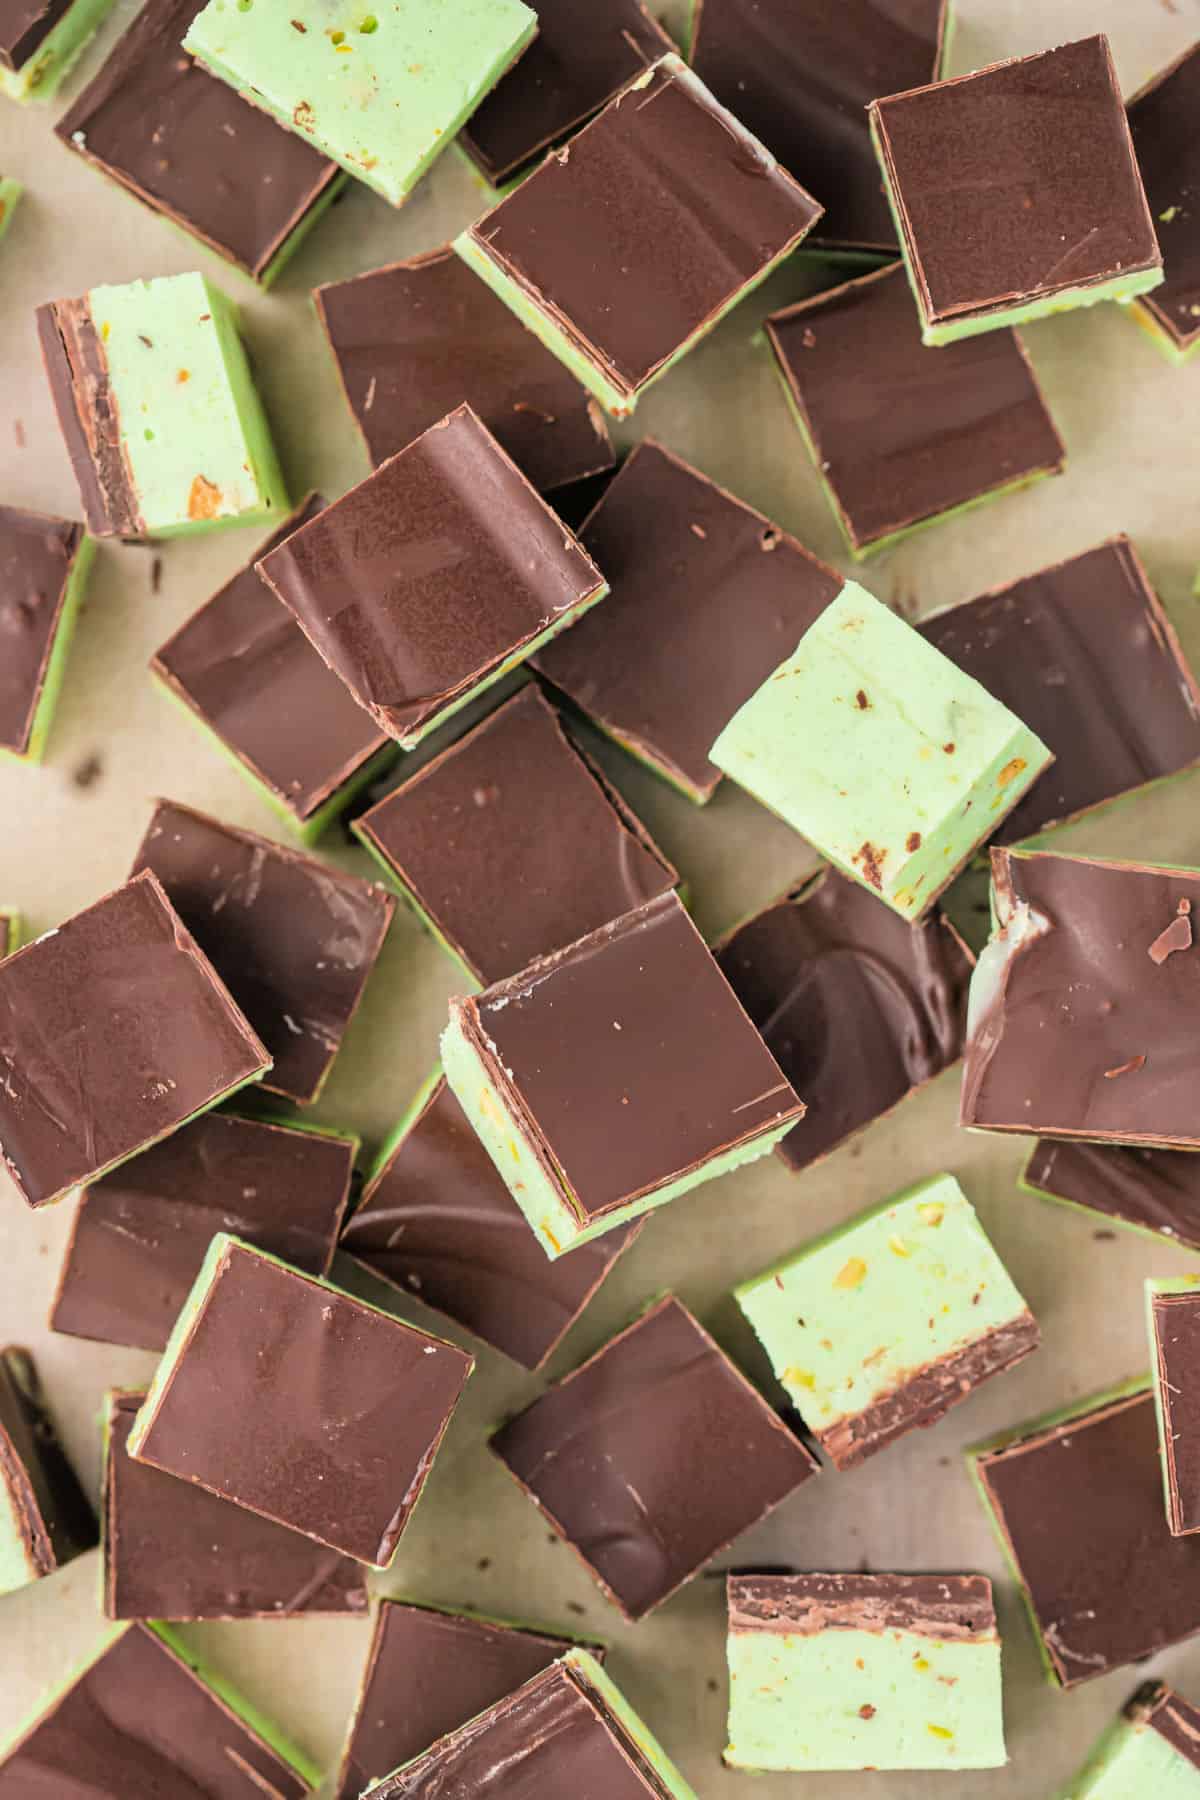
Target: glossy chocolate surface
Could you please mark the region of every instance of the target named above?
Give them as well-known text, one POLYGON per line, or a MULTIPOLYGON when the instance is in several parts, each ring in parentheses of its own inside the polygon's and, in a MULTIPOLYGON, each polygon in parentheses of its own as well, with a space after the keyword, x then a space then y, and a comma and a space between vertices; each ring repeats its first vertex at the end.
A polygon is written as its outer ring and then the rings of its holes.
POLYGON ((46 1407, 36 1367, 28 1351, 15 1345, 0 1350, 0 1491, 15 1522, 32 1571, 38 1577, 52 1573, 95 1545, 98 1537, 97 1521, 78 1479, 59 1442, 53 1419, 46 1407))
POLYGON ((1200 1531, 1200 1310, 1200 1289, 1194 1292, 1152 1293, 1149 1298, 1152 1352, 1157 1358, 1156 1366, 1169 1511, 1172 1530, 1178 1534, 1200 1531))
POLYGON ((730 1575, 726 1584, 730 1632, 764 1632, 795 1636, 842 1630, 915 1634, 949 1642, 996 1635, 996 1621, 990 1579, 976 1575, 821 1574, 787 1575, 730 1575))
POLYGON ((72 567, 83 537, 83 527, 73 522, 0 505, 0 747, 23 755, 28 749, 72 567))
POLYGON ((1042 1140, 1037 1144, 1023 1174, 1022 1182, 1055 1198, 1081 1206, 1125 1224, 1152 1231, 1200 1251, 1200 1158, 1187 1151, 1158 1150, 1074 1141, 1042 1140))
POLYGON ((1200 113, 1200 45, 1195 45, 1130 101, 1128 112, 1135 151, 1164 258, 1165 282, 1140 301, 1163 327, 1179 350, 1186 351, 1200 340, 1200 138, 1195 125, 1200 113))

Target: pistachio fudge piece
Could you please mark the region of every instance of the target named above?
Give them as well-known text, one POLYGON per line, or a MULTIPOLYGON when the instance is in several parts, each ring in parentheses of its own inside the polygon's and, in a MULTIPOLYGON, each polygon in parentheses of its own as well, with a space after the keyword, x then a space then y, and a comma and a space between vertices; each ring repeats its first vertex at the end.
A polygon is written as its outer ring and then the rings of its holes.
POLYGON ((1191 359, 1200 347, 1200 134, 1195 127, 1200 111, 1200 45, 1195 44, 1145 86, 1129 103, 1129 120, 1139 165, 1164 256, 1165 278, 1162 286, 1132 303, 1131 316, 1148 331, 1169 360, 1179 365, 1191 359))
POLYGON ((0 95, 18 101, 51 100, 74 63, 109 13, 114 0, 9 0, 0 13, 0 95))
POLYGON ((0 663, 0 752, 37 762, 43 754, 62 685, 69 648, 97 546, 78 523, 0 505, 0 639, 4 644, 0 663))
POLYGON ((165 537, 241 524, 275 525, 285 516, 287 500, 266 417, 253 382, 233 303, 198 273, 95 288, 81 298, 50 302, 36 309, 41 348, 59 422, 73 465, 90 531, 98 536, 165 537))
POLYGON ((1166 1279, 1149 1279, 1145 1285, 1146 1310, 1167 1518, 1171 1533, 1180 1536, 1200 1531, 1200 1429, 1197 1422, 1197 1405, 1200 1400, 1200 1276, 1193 1275, 1166 1279))
POLYGON ((777 1376, 822 1448, 839 1470, 853 1467, 914 1428, 931 1425, 988 1379, 1010 1367, 1038 1346, 1038 1328, 954 1177, 944 1174, 919 1183, 831 1232, 735 1291, 735 1298, 768 1353, 777 1376))
POLYGON ((18 203, 24 190, 22 184, 14 179, 0 176, 0 239, 4 236, 11 224, 18 203))
POLYGON ((191 23, 183 47, 213 73, 394 204, 399 206, 480 102, 536 35, 537 15, 520 0, 375 0, 373 11, 369 0, 257 0, 210 0, 191 23))
POLYGON ((865 590, 849 582, 801 638, 799 646, 736 714, 711 748, 713 762, 809 840, 823 855, 911 921, 920 918, 1051 761, 1051 751, 1004 706, 865 590))
POLYGON ((732 1575, 728 1580, 729 1741, 723 1759, 729 1767, 758 1771, 913 1770, 949 1771, 1001 1767, 1007 1762, 1003 1732, 1001 1654, 990 1581, 983 1576, 866 1574, 732 1575))
POLYGON ((1071 1207, 1091 1216, 1093 1224, 1108 1222, 1151 1237, 1165 1238, 1200 1252, 1200 1158, 1189 1151, 1158 1150, 1082 1141, 1041 1139, 1033 1149, 1018 1182, 1024 1192, 1071 1207))
POLYGON ((1171 1800, 1200 1800, 1200 1711, 1163 1683, 1152 1681, 1141 1687, 1101 1739, 1079 1774, 1058 1792, 1057 1800, 1171 1800))
POLYGON ((95 1515, 58 1440, 54 1422, 45 1405, 35 1365, 28 1351, 13 1345, 0 1350, 0 1596, 56 1571, 96 1544, 98 1537, 95 1515))

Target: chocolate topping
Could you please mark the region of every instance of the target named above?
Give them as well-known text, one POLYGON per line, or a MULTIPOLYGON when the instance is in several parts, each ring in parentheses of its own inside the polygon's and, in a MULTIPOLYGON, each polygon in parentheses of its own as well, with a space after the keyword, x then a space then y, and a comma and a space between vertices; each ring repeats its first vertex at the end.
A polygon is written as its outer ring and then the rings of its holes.
POLYGON ((5 0, 0 12, 0 65, 13 70, 20 69, 41 45, 70 9, 76 0, 5 0))
POLYGON ((61 616, 67 583, 83 537, 82 527, 72 522, 0 505, 0 747, 22 755, 28 751, 38 705, 43 693, 49 660, 61 616))
POLYGON ((832 1630, 905 1633, 947 1641, 998 1639, 991 1583, 985 1576, 856 1574, 730 1575, 727 1586, 730 1632, 813 1635, 832 1630))
POLYGON ((1037 1144, 1022 1177, 1026 1185, 1127 1224, 1160 1234, 1200 1251, 1200 1157, 1188 1152, 1045 1140, 1037 1144))
POLYGON ((1164 284, 1140 300, 1182 352, 1200 341, 1200 140, 1194 126, 1200 111, 1200 45, 1193 45, 1145 88, 1129 103, 1129 119, 1135 151, 1165 260, 1164 284))
POLYGON ((85 297, 46 303, 36 309, 40 346, 55 409, 79 489, 89 531, 96 536, 139 536, 145 527, 122 447, 119 420, 110 386, 106 358, 85 297))
POLYGON ((1132 1722, 1152 1728, 1195 1768, 1200 1769, 1200 1711, 1163 1683, 1151 1683, 1142 1688, 1126 1708, 1126 1715, 1132 1722))
POLYGON ((14 1345, 0 1351, 0 1490, 20 1532, 24 1549, 37 1576, 48 1575, 95 1545, 98 1539, 95 1515, 59 1442, 53 1419, 45 1407, 37 1371, 29 1352, 14 1345))
POLYGON ((1200 1291, 1191 1293, 1149 1293, 1152 1344, 1157 1360, 1158 1397, 1162 1415, 1162 1442, 1172 1531, 1181 1534, 1200 1531, 1200 1296, 1200 1291))

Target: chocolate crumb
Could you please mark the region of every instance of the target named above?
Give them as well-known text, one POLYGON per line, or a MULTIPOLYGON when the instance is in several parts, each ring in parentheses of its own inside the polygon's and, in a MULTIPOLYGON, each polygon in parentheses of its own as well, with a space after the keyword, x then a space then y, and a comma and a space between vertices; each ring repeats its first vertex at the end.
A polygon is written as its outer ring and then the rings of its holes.
POLYGON ((14 419, 13 425, 15 442, 19 449, 23 449, 27 447, 27 440, 25 430, 23 423, 20 419, 14 419))
POLYGON ((74 785, 81 790, 90 789, 100 778, 103 772, 103 764, 100 754, 93 752, 74 769, 71 779, 74 785))
POLYGON ((1099 1241, 1115 1241, 1117 1237, 1116 1231, 1108 1229, 1097 1229, 1092 1233, 1094 1240, 1099 1241))
POLYGON ((578 1616, 584 1616, 586 1612, 585 1607, 577 1602, 567 1601, 567 1610, 578 1616))
POLYGON ((715 1678, 709 1677, 707 1683, 708 1691, 715 1693, 720 1692, 720 1684, 715 1678))
POLYGON ((151 590, 153 594, 159 594, 161 587, 163 568, 162 556, 156 555, 152 558, 150 577, 151 590))
POLYGON ((485 1556, 479 1559, 477 1563, 477 1569, 481 1572, 486 1572, 491 1566, 491 1559, 485 1556))

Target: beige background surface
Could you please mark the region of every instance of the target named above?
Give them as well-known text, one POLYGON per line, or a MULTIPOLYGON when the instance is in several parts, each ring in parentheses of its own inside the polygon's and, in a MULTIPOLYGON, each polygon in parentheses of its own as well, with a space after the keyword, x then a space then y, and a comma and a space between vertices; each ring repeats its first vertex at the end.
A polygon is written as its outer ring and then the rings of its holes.
MULTIPOLYGON (((1002 1773, 940 1778, 935 1791, 987 1800, 1038 1800, 1066 1778, 1144 1671, 1118 1673, 1065 1697, 1041 1683, 1032 1640, 957 1456, 962 1444, 1142 1369, 1141 1278, 1186 1267, 1182 1253, 1126 1236, 1098 1240, 1089 1220, 1018 1194, 1014 1184, 1026 1145, 959 1133, 953 1073, 813 1172, 794 1178, 773 1162, 707 1187, 655 1218, 550 1367, 564 1373, 660 1289, 671 1284, 757 1376, 765 1372, 727 1294, 737 1280, 884 1194, 943 1166, 959 1174, 1044 1329, 1043 1350, 949 1417, 845 1477, 826 1472, 721 1561, 785 1562, 803 1568, 984 1570, 999 1578, 1011 1767, 1002 1773)), ((248 334, 294 493, 316 485, 335 495, 365 474, 365 461, 307 299, 311 286, 440 244, 478 209, 478 192, 466 167, 450 154, 399 215, 359 187, 336 207, 268 298, 90 171, 52 138, 44 112, 0 110, 0 166, 30 190, 0 256, 0 499, 72 515, 79 506, 36 354, 33 305, 97 284, 202 266, 245 304, 248 334)), ((151 593, 152 554, 141 547, 102 550, 45 768, 0 764, 0 895, 19 904, 34 932, 52 926, 125 877, 155 794, 163 793, 272 834, 276 823, 239 776, 152 686, 144 668, 152 649, 255 548, 251 533, 165 547, 161 592, 151 593)), ((1026 339, 1071 455, 1066 476, 919 537, 866 570, 875 591, 911 614, 962 598, 1124 529, 1133 535, 1192 655, 1200 657, 1200 611, 1189 590, 1200 555, 1197 461, 1200 366, 1174 371, 1116 307, 1035 325, 1026 339)), ((645 1624, 627 1629, 483 1447, 486 1428, 538 1392, 540 1383, 486 1350, 385 1590, 596 1633, 612 1640, 612 1670, 707 1800, 751 1792, 750 1778, 725 1772, 721 1584, 700 1578, 645 1624)), ((809 277, 790 267, 642 403, 632 435, 654 434, 797 533, 815 552, 846 566, 834 524, 754 333, 763 312, 802 295, 809 277)), ((318 1113, 379 1142, 431 1065, 455 967, 402 913, 318 1113)), ((44 1323, 70 1219, 66 1208, 29 1213, 0 1179, 0 1339, 33 1346, 71 1449, 90 1483, 99 1469, 97 1414, 105 1387, 148 1379, 153 1358, 49 1334, 44 1323)), ((614 751, 604 760, 690 882, 702 928, 715 935, 810 863, 808 847, 728 787, 700 814, 614 751)), ((365 1623, 190 1627, 188 1635, 326 1766, 334 1763, 368 1640, 365 1623)), ((954 72, 1106 28, 1128 93, 1200 34, 1200 0, 960 0, 954 72)), ((0 1602, 0 1734, 9 1730, 98 1634, 94 1555, 55 1579, 0 1602)), ((1189 777, 1071 833, 1068 843, 1200 863, 1200 781, 1189 777)), ((755 1796, 918 1800, 932 1785, 922 1775, 759 1778, 755 1796)), ((1152 1665, 1200 1701, 1200 1639, 1152 1665)), ((347 867, 366 866, 335 834, 328 852, 347 867)), ((120 0, 102 45, 133 15, 131 0, 120 0)))

